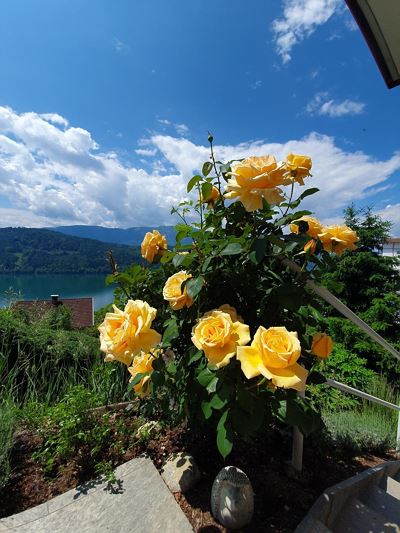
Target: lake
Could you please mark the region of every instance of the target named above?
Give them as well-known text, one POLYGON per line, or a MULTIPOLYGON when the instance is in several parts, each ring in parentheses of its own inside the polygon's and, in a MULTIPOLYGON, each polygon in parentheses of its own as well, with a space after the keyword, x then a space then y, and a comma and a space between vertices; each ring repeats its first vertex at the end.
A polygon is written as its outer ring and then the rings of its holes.
POLYGON ((37 275, 31 274, 0 274, 0 307, 7 305, 7 301, 4 297, 4 293, 12 287, 12 291, 21 292, 22 298, 26 300, 45 299, 49 299, 51 294, 58 294, 60 298, 83 297, 93 297, 94 301, 94 309, 96 310, 112 302, 113 300, 113 289, 115 286, 105 287, 105 274, 41 274, 37 275))

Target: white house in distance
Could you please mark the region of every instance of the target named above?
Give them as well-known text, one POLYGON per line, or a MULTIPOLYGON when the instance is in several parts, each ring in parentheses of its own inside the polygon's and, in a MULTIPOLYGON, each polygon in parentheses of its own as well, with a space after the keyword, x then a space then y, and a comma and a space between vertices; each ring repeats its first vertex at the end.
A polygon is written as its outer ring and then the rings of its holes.
POLYGON ((382 256, 396 257, 400 258, 400 237, 392 237, 384 244, 382 250, 382 256))

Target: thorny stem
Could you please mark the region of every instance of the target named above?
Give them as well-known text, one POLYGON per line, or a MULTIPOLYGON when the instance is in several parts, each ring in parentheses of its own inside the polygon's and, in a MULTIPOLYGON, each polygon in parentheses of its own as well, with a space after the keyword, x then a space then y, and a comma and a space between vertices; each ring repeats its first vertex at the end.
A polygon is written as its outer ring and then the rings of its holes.
POLYGON ((213 148, 213 141, 211 137, 212 137, 210 131, 209 133, 209 140, 211 153, 211 157, 213 164, 214 170, 216 174, 219 192, 222 203, 224 206, 224 200, 221 189, 220 174, 217 169, 216 164, 213 148))
POLYGON ((288 213, 292 199, 294 190, 294 181, 292 181, 290 197, 289 199, 287 208, 283 216, 284 216, 288 213))
POLYGON ((201 194, 200 186, 198 183, 197 187, 199 195, 199 204, 200 222, 201 230, 203 230, 203 204, 201 194))

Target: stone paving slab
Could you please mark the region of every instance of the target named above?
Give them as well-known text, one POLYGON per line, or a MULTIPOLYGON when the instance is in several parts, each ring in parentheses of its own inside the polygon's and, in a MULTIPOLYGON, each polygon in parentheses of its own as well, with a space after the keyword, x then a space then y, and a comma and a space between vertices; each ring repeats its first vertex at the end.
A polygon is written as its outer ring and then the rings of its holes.
POLYGON ((193 533, 192 527, 162 479, 151 460, 147 458, 136 458, 115 469, 118 482, 116 491, 112 492, 107 488, 107 483, 100 479, 89 482, 54 498, 47 502, 18 514, 0 520, 0 533, 67 533, 71 532, 88 533, 151 533, 161 531, 165 533, 193 533))

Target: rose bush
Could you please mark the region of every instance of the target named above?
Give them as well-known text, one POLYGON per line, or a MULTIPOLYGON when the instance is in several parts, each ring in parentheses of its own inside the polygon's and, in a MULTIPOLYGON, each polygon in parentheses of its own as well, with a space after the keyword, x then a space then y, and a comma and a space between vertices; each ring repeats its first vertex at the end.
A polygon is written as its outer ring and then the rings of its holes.
POLYGON ((132 266, 127 272, 113 271, 107 281, 117 283, 116 300, 124 312, 115 307, 100 327, 101 345, 108 361, 119 361, 127 365, 132 376, 128 389, 142 396, 142 408, 174 423, 184 420, 189 428, 215 427, 217 447, 224 457, 229 454, 236 439, 253 437, 273 420, 297 425, 306 434, 320 426, 319 414, 307 403, 307 384, 324 381, 317 371, 319 358, 327 357, 332 349, 330 337, 320 333, 323 309, 317 298, 307 287, 307 280, 319 280, 332 253, 341 254, 356 247, 357 236, 347 227, 325 227, 306 210, 298 210, 302 200, 319 191, 315 188, 300 190, 311 177, 312 160, 306 155, 289 154, 284 161, 278 161, 271 155, 254 157, 223 163, 215 159, 210 135, 211 157, 202 167, 201 173, 190 178, 187 185, 188 198, 171 211, 180 220, 176 227, 176 242, 172 244, 155 232, 147 233, 142 244, 142 256, 150 262, 161 262, 157 267, 132 266), (305 391, 305 399, 298 395, 298 391, 305 391))

